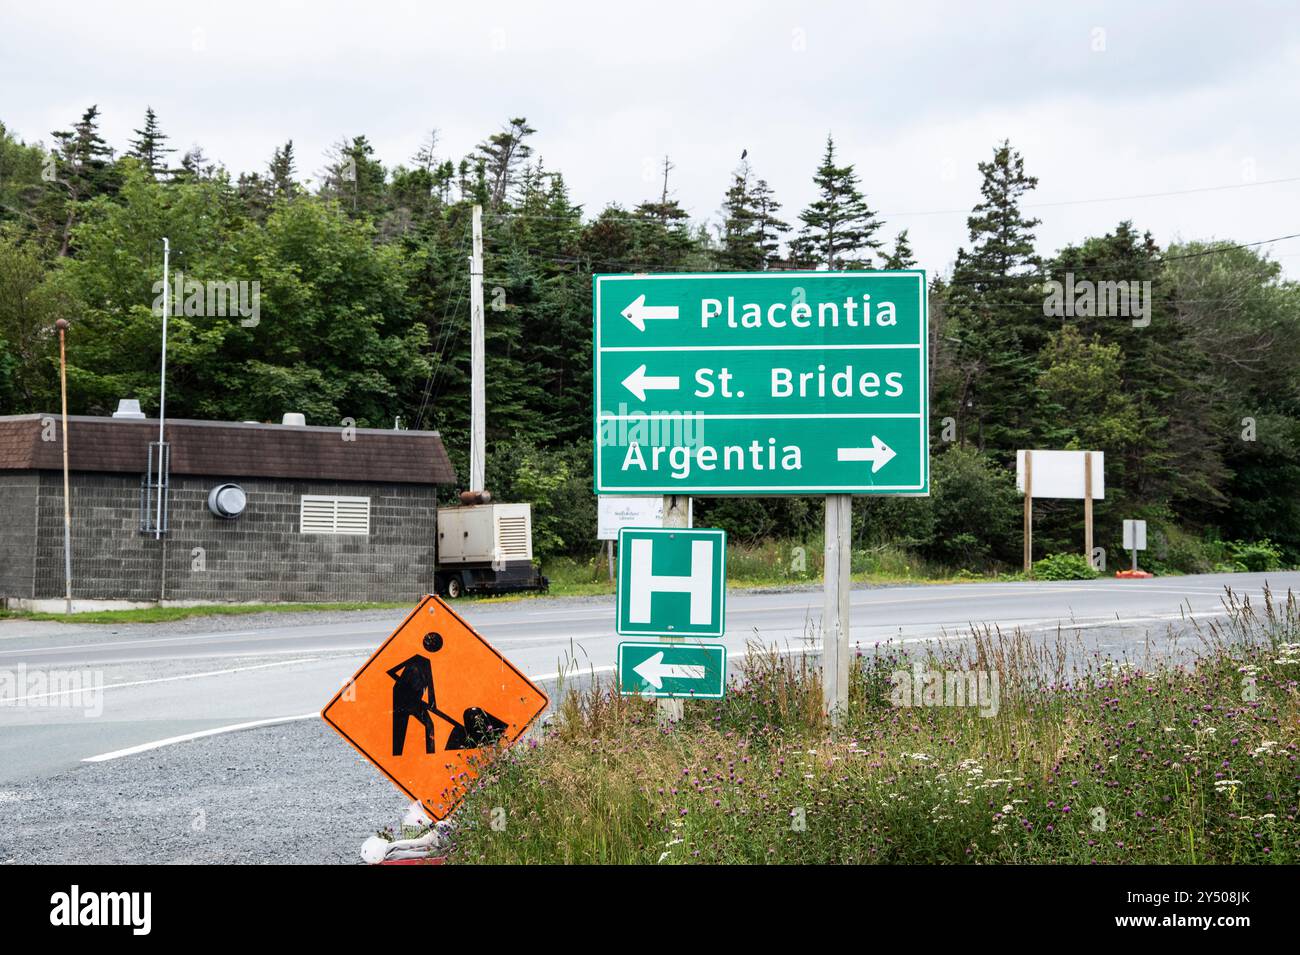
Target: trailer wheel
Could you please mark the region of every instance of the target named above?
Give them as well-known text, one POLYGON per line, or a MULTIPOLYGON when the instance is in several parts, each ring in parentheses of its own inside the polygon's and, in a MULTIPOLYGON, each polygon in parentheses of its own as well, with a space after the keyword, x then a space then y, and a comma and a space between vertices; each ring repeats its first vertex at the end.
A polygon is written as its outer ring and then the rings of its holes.
POLYGON ((446 596, 451 599, 455 599, 461 597, 464 592, 463 584, 460 575, 453 575, 446 578, 445 589, 446 596))

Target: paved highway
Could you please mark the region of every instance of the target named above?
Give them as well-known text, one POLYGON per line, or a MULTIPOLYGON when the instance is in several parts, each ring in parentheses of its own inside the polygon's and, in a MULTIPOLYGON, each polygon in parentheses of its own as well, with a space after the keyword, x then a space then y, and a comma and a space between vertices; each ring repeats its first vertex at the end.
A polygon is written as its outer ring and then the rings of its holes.
MULTIPOLYGON (((0 621, 0 680, 10 677, 10 701, 0 707, 0 784, 30 782, 73 768, 187 743, 190 737, 268 721, 301 719, 318 710, 404 615, 394 611, 197 618, 171 624, 104 626, 0 621), (54 677, 103 689, 87 696, 70 691, 54 677)), ((863 649, 888 639, 905 643, 962 639, 972 625, 995 624, 1047 639, 1060 627, 1078 634, 1088 646, 1131 655, 1169 650, 1171 633, 1187 633, 1189 619, 1206 621, 1223 614, 1224 587, 1257 599, 1267 582, 1277 594, 1300 587, 1300 572, 1056 583, 984 583, 866 588, 852 591, 852 641, 863 649)), ((553 690, 560 679, 611 674, 616 654, 612 598, 538 598, 506 602, 460 601, 457 610, 524 671, 553 690)), ((727 646, 734 662, 748 647, 760 644, 796 653, 815 649, 820 640, 821 590, 733 593, 729 596, 727 646)))

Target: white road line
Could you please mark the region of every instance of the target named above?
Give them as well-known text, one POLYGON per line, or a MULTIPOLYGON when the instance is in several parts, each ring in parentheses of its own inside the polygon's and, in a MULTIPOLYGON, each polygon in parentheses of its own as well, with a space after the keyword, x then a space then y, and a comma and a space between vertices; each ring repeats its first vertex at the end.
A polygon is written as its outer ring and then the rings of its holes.
MULTIPOLYGON (((9 655, 36 652, 73 651, 91 649, 101 649, 137 646, 156 647, 165 649, 172 646, 210 639, 237 636, 252 636, 252 640, 234 642, 255 642, 259 640, 285 639, 274 631, 281 628, 268 628, 264 630, 233 633, 215 633, 183 637, 161 637, 144 640, 118 641, 91 641, 84 644, 49 647, 38 645, 16 650, 0 650, 0 655, 9 655)), ((298 637, 290 636, 289 639, 302 639, 310 637, 335 636, 368 633, 387 634, 384 628, 367 627, 363 629, 343 630, 335 632, 323 633, 315 629, 298 637)))
MULTIPOLYGON (((113 760, 189 741, 255 728, 306 720, 320 717, 318 710, 302 714, 251 721, 228 725, 152 741, 98 755, 82 758, 82 762, 95 763, 113 760)), ((572 671, 566 674, 557 672, 531 677, 534 681, 543 682, 557 679, 563 676, 579 676, 585 673, 601 673, 614 671, 615 667, 611 665, 572 671)))
POLYGON ((20 703, 31 700, 76 694, 81 695, 86 693, 112 689, 178 681, 221 675, 227 675, 247 671, 312 662, 321 658, 315 657, 299 659, 202 672, 96 686, 83 686, 76 689, 33 694, 0 702, 0 707, 20 703))
POLYGON ((309 713, 292 716, 273 718, 229 725, 149 742, 106 753, 84 758, 80 761, 92 763, 108 761, 149 751, 175 744, 247 729, 310 719, 320 717, 319 712, 315 711, 309 713))

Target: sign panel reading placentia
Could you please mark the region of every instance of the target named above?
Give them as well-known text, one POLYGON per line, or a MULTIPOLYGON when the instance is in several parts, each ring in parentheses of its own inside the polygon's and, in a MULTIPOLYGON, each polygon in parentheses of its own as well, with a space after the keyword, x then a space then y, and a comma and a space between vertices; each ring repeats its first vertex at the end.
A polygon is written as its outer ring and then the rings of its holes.
POLYGON ((790 272, 595 276, 594 283, 595 492, 745 495, 782 494, 928 494, 928 343, 925 273, 921 272, 790 272))

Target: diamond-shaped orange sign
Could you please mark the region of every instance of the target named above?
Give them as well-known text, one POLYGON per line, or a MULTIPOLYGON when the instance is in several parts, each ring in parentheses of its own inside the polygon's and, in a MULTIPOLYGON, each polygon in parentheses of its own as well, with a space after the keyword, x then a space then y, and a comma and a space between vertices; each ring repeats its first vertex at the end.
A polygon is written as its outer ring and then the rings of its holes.
POLYGON ((547 707, 549 698, 437 596, 427 596, 323 709, 322 718, 412 799, 420 801, 433 819, 445 819, 464 795, 468 786, 500 747, 512 744, 547 707))

